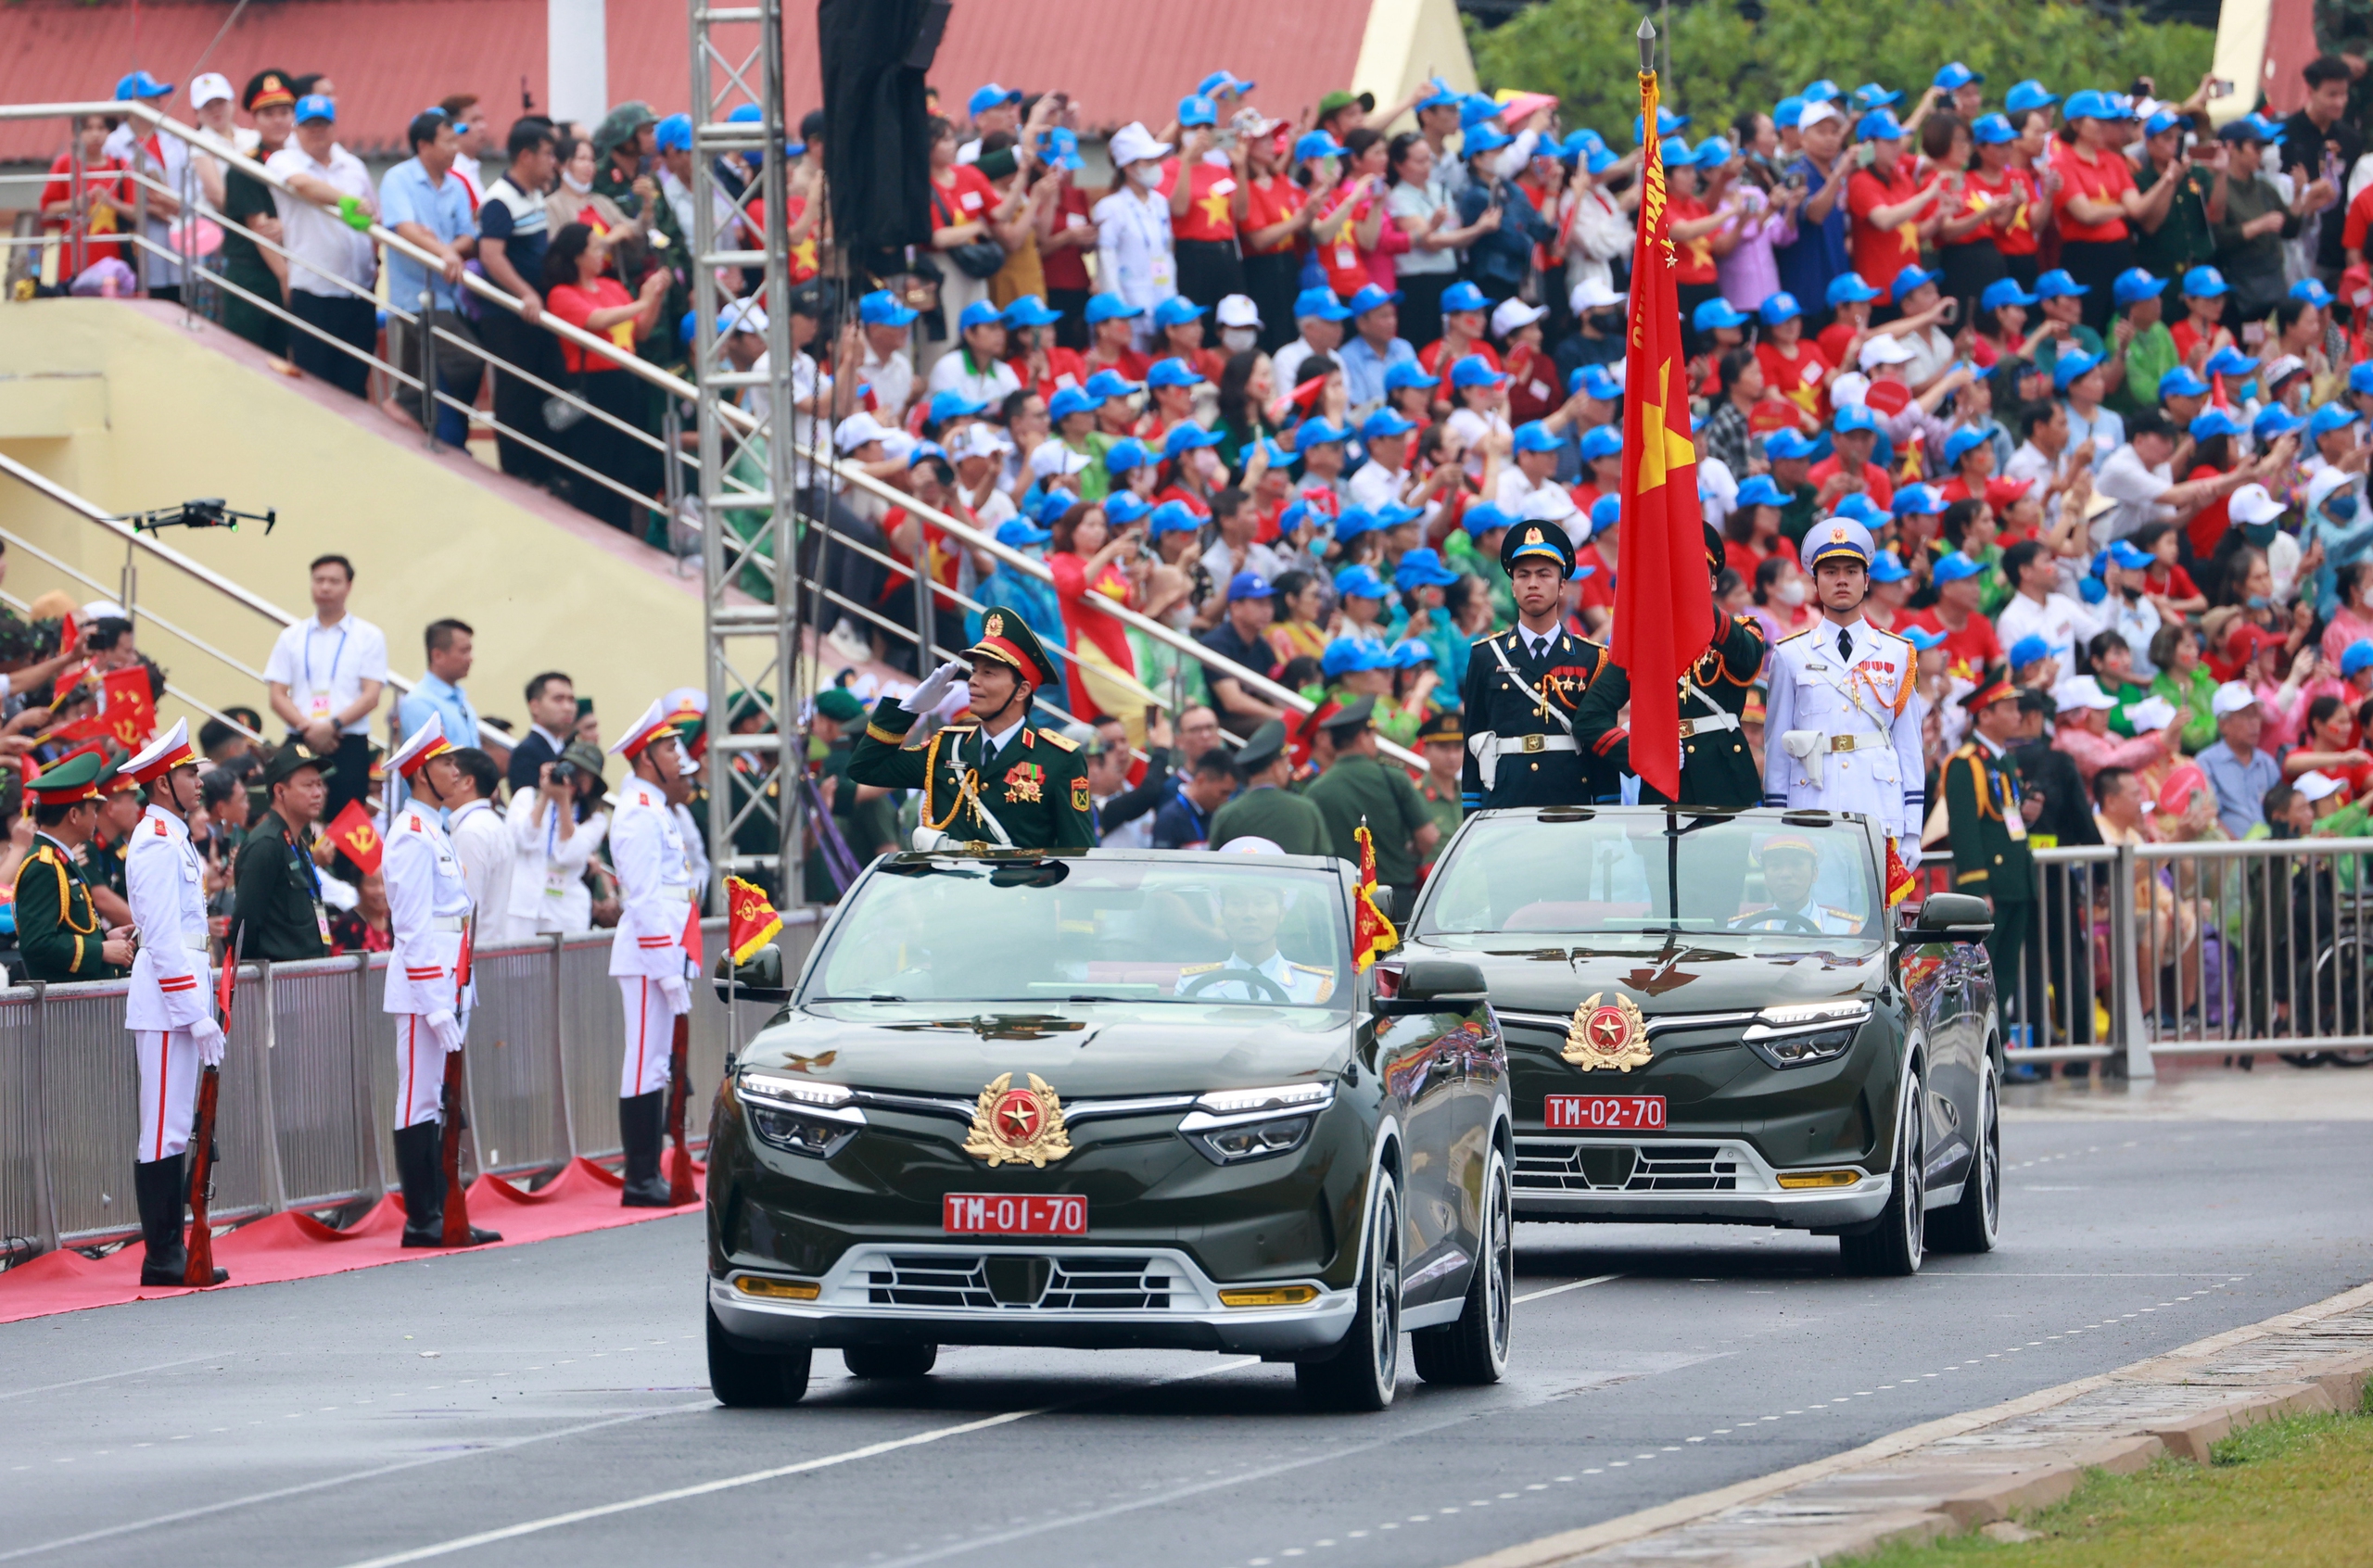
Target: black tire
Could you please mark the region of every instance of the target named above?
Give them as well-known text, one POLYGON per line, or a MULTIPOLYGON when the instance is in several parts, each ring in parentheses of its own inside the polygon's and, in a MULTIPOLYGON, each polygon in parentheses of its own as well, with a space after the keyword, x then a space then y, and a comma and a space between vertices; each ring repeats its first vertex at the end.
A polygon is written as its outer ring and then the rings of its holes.
POLYGON ((1999 1108, 1995 1070, 1989 1055, 1982 1078, 1978 1136, 1961 1197, 1951 1208, 1940 1212, 1930 1227, 1929 1240, 1936 1250, 1973 1254, 1992 1252, 1999 1236, 2000 1166, 1999 1108))
POLYGON ((915 1379, 930 1374, 935 1364, 937 1346, 932 1344, 855 1346, 844 1347, 841 1353, 849 1375, 856 1378, 881 1379, 915 1379))
POLYGON ((711 1308, 706 1313, 706 1344, 708 1372, 713 1395, 724 1407, 741 1409, 776 1409, 795 1404, 806 1395, 813 1352, 804 1347, 777 1355, 756 1355, 733 1347, 711 1308))
POLYGON ((1305 1401, 1316 1409, 1376 1413, 1389 1407, 1395 1396, 1399 1372, 1401 1331, 1402 1225, 1395 1182, 1389 1173, 1379 1170, 1376 1176, 1365 1260, 1358 1284, 1359 1306, 1337 1351, 1321 1360, 1296 1363, 1296 1381, 1305 1401))
POLYGON ((1495 1146, 1487 1170, 1478 1262, 1473 1271, 1460 1317, 1452 1323, 1411 1334, 1412 1361, 1419 1377, 1431 1385, 1486 1385, 1501 1381, 1507 1367, 1512 1329, 1513 1277, 1512 1194, 1505 1160, 1495 1146))
POLYGON ((1890 1195, 1874 1228, 1864 1233, 1840 1236, 1841 1260, 1849 1272, 1880 1277, 1908 1277, 1918 1273, 1925 1251, 1924 1120, 1921 1106, 1922 1085, 1916 1071, 1908 1069, 1909 1080, 1899 1116, 1890 1195))

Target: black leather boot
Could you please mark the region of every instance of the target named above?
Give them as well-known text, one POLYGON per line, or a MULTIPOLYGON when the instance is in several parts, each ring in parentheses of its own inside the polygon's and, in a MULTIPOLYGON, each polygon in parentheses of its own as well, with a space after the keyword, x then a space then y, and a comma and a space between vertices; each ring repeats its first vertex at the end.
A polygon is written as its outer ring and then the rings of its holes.
POLYGON ((394 1131, 393 1139, 406 1219, 400 1244, 405 1248, 441 1246, 442 1239, 443 1181, 440 1158, 440 1126, 431 1120, 394 1131))
POLYGON ((622 1207, 672 1208, 669 1185, 661 1171, 666 1091, 663 1090, 619 1100, 620 1129, 624 1154, 622 1207))
POLYGON ((144 1239, 145 1256, 140 1277, 141 1285, 179 1285, 184 1283, 187 1261, 182 1224, 184 1208, 184 1156, 178 1154, 160 1160, 134 1163, 135 1200, 144 1239))

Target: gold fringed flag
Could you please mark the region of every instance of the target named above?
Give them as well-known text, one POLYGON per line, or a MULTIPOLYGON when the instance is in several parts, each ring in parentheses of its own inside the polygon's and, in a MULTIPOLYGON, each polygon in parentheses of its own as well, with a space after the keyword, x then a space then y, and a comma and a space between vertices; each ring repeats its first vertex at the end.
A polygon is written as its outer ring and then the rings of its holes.
POLYGON ((1887 839, 1885 874, 1885 897, 1887 907, 1892 908, 1903 902, 1917 886, 1915 876, 1902 859, 1896 840, 1891 836, 1887 839))
POLYGON ((1398 943, 1397 929, 1375 901, 1377 887, 1376 859, 1372 836, 1364 817, 1354 835, 1360 851, 1358 891, 1353 939, 1355 972, 1364 972, 1398 943))
POLYGON ((750 882, 730 875, 726 880, 729 906, 729 943, 735 965, 746 964, 760 948, 772 942, 781 929, 780 919, 763 889, 750 882))

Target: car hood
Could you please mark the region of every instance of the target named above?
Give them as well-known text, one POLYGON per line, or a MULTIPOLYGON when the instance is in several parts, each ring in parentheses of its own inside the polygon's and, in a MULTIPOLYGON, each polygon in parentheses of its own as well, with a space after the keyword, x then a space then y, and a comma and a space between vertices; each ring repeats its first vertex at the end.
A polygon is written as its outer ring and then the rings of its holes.
POLYGON ((1403 951, 1410 956, 1449 957, 1479 965, 1494 1006, 1519 1011, 1567 1013, 1593 993, 1615 992, 1630 996, 1647 1017, 1748 1011, 1770 1005, 1875 994, 1885 981, 1885 942, 1845 938, 1763 937, 1713 941, 1685 936, 1669 947, 1662 937, 1542 938, 1527 935, 1436 935, 1403 951))
POLYGON ((974 1095, 999 1074, 1036 1074, 1064 1098, 1165 1094, 1272 1084, 1339 1070, 1349 1056, 1351 1015, 1339 1011, 1168 1004, 1102 1004, 951 1014, 947 1004, 832 1003, 791 1010, 769 1026, 741 1053, 741 1062, 861 1088, 920 1094, 974 1095))

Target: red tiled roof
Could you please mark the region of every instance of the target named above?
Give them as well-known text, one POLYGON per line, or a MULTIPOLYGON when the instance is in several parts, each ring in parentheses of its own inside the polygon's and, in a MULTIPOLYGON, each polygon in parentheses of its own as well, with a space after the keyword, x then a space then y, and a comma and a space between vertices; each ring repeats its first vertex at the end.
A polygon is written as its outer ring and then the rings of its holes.
MULTIPOLYGON (((0 105, 108 98, 119 76, 140 66, 177 87, 167 112, 187 120, 186 82, 199 57, 239 86, 258 69, 328 72, 337 89, 342 141, 360 154, 400 149, 404 123, 421 107, 456 91, 478 92, 500 125, 516 115, 521 83, 546 106, 546 0, 284 0, 248 6, 216 44, 232 6, 221 0, 16 0, 0 7, 0 105)), ((1029 91, 1063 87, 1080 101, 1084 126, 1100 128, 1139 119, 1159 127, 1202 76, 1223 65, 1259 82, 1253 99, 1273 113, 1291 116, 1352 78, 1371 0, 1205 0, 1177 7, 1139 0, 965 0, 955 6, 931 77, 951 110, 984 81, 1029 91)), ((611 99, 644 98, 664 113, 683 107, 689 95, 687 0, 607 0, 611 99)), ((821 102, 811 8, 795 4, 784 57, 792 116, 821 102)), ((0 121, 0 161, 45 160, 65 145, 60 121, 0 121)))

